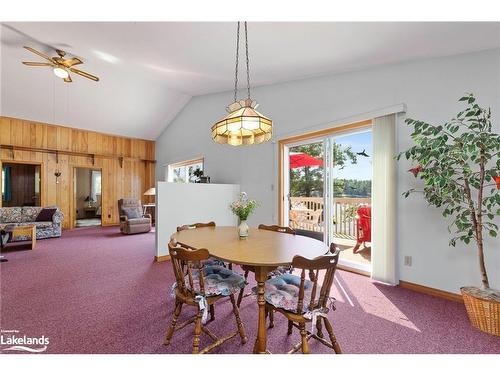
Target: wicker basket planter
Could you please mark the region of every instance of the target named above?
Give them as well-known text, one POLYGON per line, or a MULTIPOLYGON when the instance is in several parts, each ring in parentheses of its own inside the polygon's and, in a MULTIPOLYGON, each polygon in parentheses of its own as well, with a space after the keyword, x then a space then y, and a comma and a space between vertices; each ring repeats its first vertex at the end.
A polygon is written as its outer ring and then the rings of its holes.
POLYGON ((486 290, 475 287, 462 287, 461 292, 464 302, 471 324, 482 331, 493 335, 500 336, 500 291, 492 290, 493 289, 486 290))

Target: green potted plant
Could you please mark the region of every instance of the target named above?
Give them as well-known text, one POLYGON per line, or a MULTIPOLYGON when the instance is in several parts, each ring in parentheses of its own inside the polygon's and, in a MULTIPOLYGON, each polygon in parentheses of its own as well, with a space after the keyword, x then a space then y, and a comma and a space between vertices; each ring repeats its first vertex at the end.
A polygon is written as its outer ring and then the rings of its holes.
MULTIPOLYGON (((469 94, 459 99, 467 106, 455 118, 443 125, 435 126, 422 121, 407 118, 406 123, 413 127, 412 139, 416 145, 396 156, 398 160, 403 156, 417 165, 408 171, 423 181, 424 185, 421 191, 426 201, 432 206, 440 208, 444 217, 450 219, 449 231, 452 236, 448 244, 455 247, 457 240, 467 244, 473 243, 477 250, 482 287, 462 287, 461 291, 469 318, 473 326, 491 334, 500 335, 500 291, 490 288, 484 254, 485 236, 497 237, 498 227, 494 222, 496 216, 500 215, 500 159, 500 136, 492 131, 491 110, 479 107, 473 94, 469 94)), ((405 198, 418 190, 410 189, 402 194, 405 198)))
POLYGON ((196 170, 193 171, 193 175, 195 176, 197 180, 196 182, 200 182, 204 172, 198 167, 197 166, 196 170))

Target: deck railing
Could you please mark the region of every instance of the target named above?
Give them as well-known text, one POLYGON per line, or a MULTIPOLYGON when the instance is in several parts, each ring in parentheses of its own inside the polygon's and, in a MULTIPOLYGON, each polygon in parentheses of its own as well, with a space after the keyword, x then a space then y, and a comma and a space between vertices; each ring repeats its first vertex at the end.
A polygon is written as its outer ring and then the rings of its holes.
MULTIPOLYGON (((290 197, 291 208, 290 213, 290 227, 297 229, 302 229, 320 232, 324 231, 325 214, 323 204, 323 198, 319 197, 290 197)), ((356 237, 355 218, 355 212, 353 215, 353 211, 359 204, 371 204, 371 198, 334 198, 333 213, 332 223, 335 236, 352 239, 356 237)))

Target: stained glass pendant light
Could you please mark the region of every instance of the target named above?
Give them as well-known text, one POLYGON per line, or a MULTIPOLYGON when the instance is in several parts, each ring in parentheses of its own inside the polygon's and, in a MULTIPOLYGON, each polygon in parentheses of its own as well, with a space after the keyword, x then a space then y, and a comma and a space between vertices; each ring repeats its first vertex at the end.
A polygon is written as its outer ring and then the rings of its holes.
POLYGON ((244 22, 247 78, 247 98, 237 101, 238 77, 239 53, 240 27, 240 22, 238 22, 237 31, 236 65, 235 72, 234 101, 226 109, 229 114, 212 126, 212 138, 216 143, 227 144, 234 146, 258 144, 271 140, 272 135, 272 121, 255 110, 257 103, 250 98, 250 85, 249 64, 248 49, 247 22, 244 22))

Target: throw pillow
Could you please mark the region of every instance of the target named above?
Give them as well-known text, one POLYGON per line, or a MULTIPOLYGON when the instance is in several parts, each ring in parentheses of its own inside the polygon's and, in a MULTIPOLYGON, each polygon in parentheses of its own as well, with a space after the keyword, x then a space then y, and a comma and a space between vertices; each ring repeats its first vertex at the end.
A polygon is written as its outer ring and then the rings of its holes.
POLYGON ((37 216, 35 220, 37 222, 43 222, 52 221, 53 216, 57 210, 56 208, 43 208, 37 216))
POLYGON ((124 208, 122 209, 125 215, 126 217, 127 215, 127 219, 132 219, 141 218, 142 216, 142 214, 138 208, 134 208, 130 207, 132 208, 124 208))

